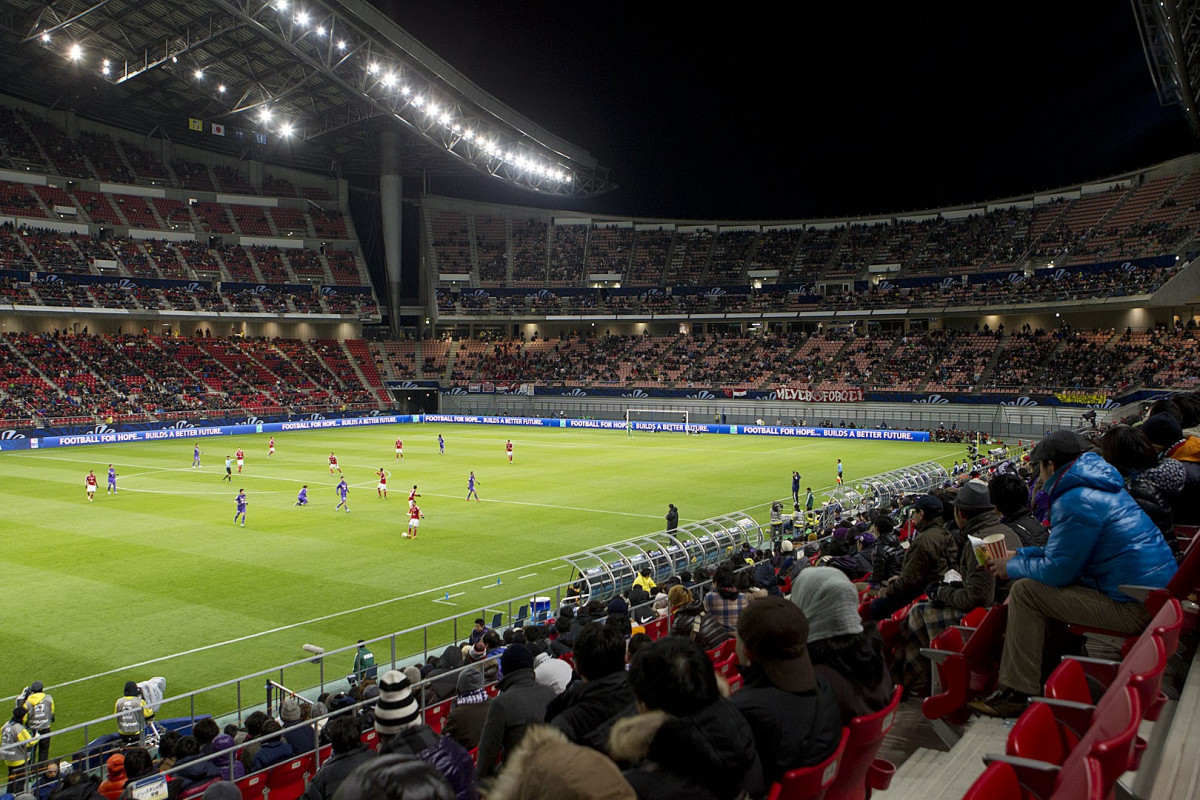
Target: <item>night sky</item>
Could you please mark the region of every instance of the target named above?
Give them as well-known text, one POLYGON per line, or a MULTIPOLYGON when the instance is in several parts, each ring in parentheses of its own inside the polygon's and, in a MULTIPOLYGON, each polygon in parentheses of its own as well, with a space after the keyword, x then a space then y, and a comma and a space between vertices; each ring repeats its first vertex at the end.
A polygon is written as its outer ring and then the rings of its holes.
POLYGON ((907 211, 988 200, 1096 179, 1189 153, 1200 147, 1177 106, 1159 106, 1130 3, 1121 0, 966 4, 796 3, 791 7, 612 2, 585 4, 522 1, 372 0, 399 24, 489 93, 550 131, 597 157, 621 188, 597 199, 573 202, 496 189, 493 181, 432 184, 435 192, 598 213, 694 219, 788 219, 907 211))

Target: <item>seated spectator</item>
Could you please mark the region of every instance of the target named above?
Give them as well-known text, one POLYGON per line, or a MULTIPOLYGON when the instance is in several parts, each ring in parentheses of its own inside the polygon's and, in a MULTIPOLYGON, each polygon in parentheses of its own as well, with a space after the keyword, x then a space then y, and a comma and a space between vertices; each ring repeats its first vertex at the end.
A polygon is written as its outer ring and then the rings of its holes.
POLYGON ((73 770, 62 777, 59 788, 52 796, 57 800, 100 800, 104 797, 97 792, 95 783, 85 770, 73 770))
POLYGON ((421 719, 419 706, 408 676, 397 670, 389 670, 380 679, 379 687, 380 693, 375 718, 375 729, 380 734, 379 756, 402 755, 422 759, 437 768, 460 796, 470 796, 475 780, 475 768, 467 750, 450 737, 440 737, 421 719))
POLYGON ((955 566, 957 553, 943 523, 943 505, 941 499, 926 493, 917 498, 913 505, 914 535, 909 538, 909 546, 900 575, 889 578, 870 607, 871 616, 878 620, 891 615, 921 595, 931 582, 939 581, 943 575, 955 566))
POLYGON ((261 744, 252 761, 250 772, 256 772, 287 760, 292 757, 293 753, 291 747, 282 735, 272 736, 282 731, 282 727, 275 719, 268 719, 263 727, 261 744))
POLYGON ((671 634, 689 638, 705 650, 711 650, 719 646, 729 638, 729 633, 723 624, 714 616, 708 613, 703 603, 694 599, 690 590, 681 586, 673 586, 668 594, 673 616, 671 634))
POLYGON ((475 618, 473 628, 468 637, 468 643, 473 646, 476 643, 482 640, 483 636, 490 630, 487 626, 483 618, 475 618))
POLYGON ((1019 476, 1010 472, 1006 472, 995 477, 989 484, 989 495, 1003 522, 1017 534, 1022 546, 1041 546, 1045 544, 1048 533, 1043 525, 1030 514, 1029 488, 1026 482, 1019 476))
POLYGON ((735 588, 736 576, 734 569, 729 563, 719 565, 713 575, 713 589, 704 596, 704 609, 720 622, 730 636, 735 632, 738 618, 749 599, 735 588))
MULTIPOLYGON (((154 766, 159 771, 164 772, 173 768, 176 762, 175 750, 178 742, 182 737, 178 731, 167 730, 161 734, 158 749, 158 758, 154 766)), ((247 725, 251 719, 247 716, 247 725)))
POLYGON ((1005 550, 1014 550, 1022 545, 1015 531, 1001 522, 991 503, 988 486, 981 480, 973 479, 964 484, 952 502, 954 517, 958 529, 960 557, 958 570, 961 580, 952 583, 932 582, 926 590, 928 600, 916 604, 909 612, 902 628, 904 655, 895 665, 898 680, 915 696, 929 696, 932 664, 920 651, 929 646, 932 639, 948 627, 959 623, 963 615, 976 608, 987 607, 1004 600, 1007 595, 1007 581, 997 582, 996 576, 980 565, 974 547, 990 536, 1004 536, 1005 550))
POLYGON ((373 759, 351 772, 342 782, 334 796, 336 800, 458 800, 455 790, 445 777, 434 767, 422 760, 396 755, 388 755, 373 759))
POLYGON ((890 578, 900 575, 906 553, 895 532, 895 524, 892 518, 885 514, 880 514, 868 530, 876 536, 876 542, 872 555, 871 584, 882 587, 890 578))
POLYGON ((835 570, 811 569, 803 572, 795 581, 791 599, 804 613, 809 623, 807 650, 816 672, 828 682, 835 696, 843 722, 882 710, 891 699, 893 684, 884 659, 882 641, 873 624, 865 630, 857 610, 859 601, 857 590, 845 575, 835 570))
MULTIPOLYGON (((197 786, 219 778, 220 774, 214 761, 200 752, 198 743, 193 736, 183 736, 175 746, 176 762, 173 774, 174 778, 169 785, 173 797, 197 786)), ((279 724, 275 723, 277 730, 279 724)))
POLYGON ((569 663, 558 658, 554 658, 546 650, 546 643, 539 641, 530 646, 530 650, 535 653, 534 660, 534 671, 537 682, 553 689, 556 695, 561 695, 568 687, 575 678, 575 672, 569 663))
MULTIPOLYGON (((218 754, 213 758, 223 781, 237 781, 246 774, 244 765, 234 757, 234 749, 236 745, 232 736, 222 733, 213 740, 211 748, 213 753, 218 754)), ((128 771, 128 758, 127 760, 127 773, 128 771)), ((131 781, 134 776, 130 775, 131 781)))
POLYGON ((829 683, 816 675, 806 649, 809 626, 804 614, 796 605, 781 597, 766 597, 753 600, 739 617, 737 637, 737 658, 743 669, 744 687, 730 698, 732 703, 751 725, 765 784, 770 785, 790 770, 819 763, 830 755, 839 743, 843 723, 829 683))
POLYGON ((657 584, 652 578, 652 570, 648 567, 642 567, 638 575, 633 582, 633 586, 637 586, 642 588, 648 596, 650 592, 657 584))
POLYGON ((609 626, 591 623, 580 632, 575 649, 575 669, 581 677, 547 705, 545 717, 547 723, 564 733, 571 742, 602 751, 613 721, 621 714, 632 711, 633 699, 625 669, 626 644, 623 636, 609 626))
POLYGON ((1162 460, 1171 459, 1181 463, 1185 471, 1185 482, 1173 507, 1175 524, 1192 525, 1200 524, 1200 437, 1185 434, 1179 420, 1167 412, 1150 416, 1142 425, 1142 430, 1162 460))
POLYGON ((1172 550, 1179 553, 1174 531, 1175 517, 1174 507, 1178 505, 1185 515, 1183 494, 1188 476, 1183 463, 1169 458, 1160 460, 1155 448, 1140 428, 1118 425, 1105 432, 1101 442, 1101 452, 1105 460, 1117 469, 1124 480, 1125 489, 1162 532, 1172 550))
POLYGON ((546 707, 555 695, 551 688, 538 684, 534 675, 532 655, 524 645, 514 644, 507 648, 500 659, 500 693, 491 703, 480 739, 478 759, 480 778, 492 774, 497 770, 499 762, 516 748, 529 725, 544 722, 546 707))
POLYGON ((295 697, 288 697, 280 706, 280 718, 284 732, 284 738, 288 743, 292 750, 293 755, 300 755, 316 749, 317 738, 313 726, 303 720, 300 704, 295 697))
POLYGON ((104 779, 99 785, 98 789, 99 793, 109 800, 118 800, 124 789, 127 780, 124 765, 125 757, 123 753, 115 753, 106 760, 106 770, 104 779))
POLYGON ((444 726, 444 732, 468 750, 474 749, 478 746, 492 698, 484 688, 482 671, 476 667, 464 668, 458 673, 457 692, 444 726))
POLYGON ((353 718, 344 716, 335 719, 328 725, 332 746, 332 756, 324 762, 311 779, 303 795, 303 800, 331 800, 341 783, 361 765, 377 757, 377 752, 364 746, 358 726, 353 718))
POLYGON ((611 760, 597 752, 569 742, 562 732, 549 726, 531 726, 521 744, 514 753, 505 770, 497 780, 488 795, 488 800, 533 800, 537 798, 554 798, 558 800, 636 800, 637 795, 611 760))
POLYGON ((698 800, 732 800, 747 794, 755 798, 765 791, 754 735, 745 718, 719 693, 714 668, 702 648, 682 637, 668 635, 638 652, 631 665, 629 675, 639 715, 617 721, 609 737, 608 752, 618 764, 630 765, 622 774, 642 800, 665 798, 694 798, 698 800))
MULTIPOLYGON (((125 770, 126 782, 124 790, 120 796, 121 800, 131 800, 133 786, 140 779, 151 775, 156 772, 153 761, 148 750, 143 747, 132 747, 124 750, 125 760, 125 770)), ((57 764, 55 764, 55 776, 57 779, 57 764)))
POLYGON ((1018 716, 1028 703, 1028 698, 1041 690, 1043 648, 1049 633, 1072 622, 1134 635, 1144 629, 1151 617, 1144 604, 1120 591, 1121 584, 1164 587, 1176 571, 1176 563, 1159 530, 1124 490, 1120 474, 1096 453, 1088 452, 1089 444, 1073 431, 1057 431, 1042 439, 1030 454, 1031 462, 1037 463, 1051 501, 1051 534, 1045 547, 1022 548, 1001 559, 988 559, 988 568, 999 577, 1013 580, 1008 601, 1009 611, 997 691, 987 698, 970 704, 973 709, 991 716, 1018 716))
POLYGON ((204 717, 196 721, 192 727, 192 735, 196 740, 202 754, 210 754, 213 752, 212 747, 212 743, 216 736, 220 733, 220 729, 215 720, 210 717, 204 717))

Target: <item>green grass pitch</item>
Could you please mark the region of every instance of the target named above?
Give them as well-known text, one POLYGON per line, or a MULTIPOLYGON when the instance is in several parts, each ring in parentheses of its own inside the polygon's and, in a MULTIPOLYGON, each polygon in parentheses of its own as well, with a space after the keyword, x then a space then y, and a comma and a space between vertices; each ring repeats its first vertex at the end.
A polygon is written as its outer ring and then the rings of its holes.
MULTIPOLYGON (((549 559, 661 530, 669 501, 679 506, 682 523, 743 509, 765 521, 770 501, 788 496, 793 468, 818 492, 834 482, 836 457, 844 460, 848 480, 935 458, 948 464, 964 452, 959 445, 655 433, 452 425, 403 425, 276 434, 277 453, 267 460, 268 434, 3 453, 0 457, 0 495, 6 543, 0 558, 7 589, 0 616, 4 642, 0 694, 12 695, 36 678, 45 682, 58 703, 58 728, 110 713, 125 680, 164 675, 171 696, 304 657, 301 644, 312 643, 331 649, 458 614, 460 637, 481 609, 569 579, 549 559), (335 483, 326 462, 334 450, 350 485, 350 513, 335 513, 335 483), (400 538, 407 521, 407 494, 415 482, 426 517, 415 542, 400 538), (224 458, 243 447, 246 469, 224 484, 224 458), (243 487, 250 498, 246 528, 234 525, 234 496, 243 487), (94 468, 100 485, 94 503, 86 502, 84 475, 94 468), (475 470, 482 502, 465 502, 468 471, 475 470), (108 463, 117 467, 119 495, 105 495, 108 463), (377 498, 375 470, 388 470, 389 497, 377 498), (310 506, 293 507, 298 489, 308 483, 310 506), (404 461, 393 460, 395 438, 404 438, 404 461), (202 450, 202 469, 190 468, 195 442, 202 450), (513 438, 516 463, 508 464, 503 443, 513 438), (437 434, 446 437, 446 455, 438 455, 437 434)), ((197 712, 226 712, 235 706, 234 686, 201 706, 197 712)), ((317 683, 317 667, 293 669, 284 679, 300 688, 317 683)), ((245 704, 262 701, 262 679, 239 686, 245 704)), ((345 676, 351 654, 328 664, 326 678, 345 676)), ((423 640, 410 635, 400 649, 419 652, 423 640)), ((168 706, 160 716, 187 715, 189 707, 168 706)), ((436 643, 439 647, 453 636, 447 624, 436 643)), ((54 750, 78 747, 82 736, 54 750)))

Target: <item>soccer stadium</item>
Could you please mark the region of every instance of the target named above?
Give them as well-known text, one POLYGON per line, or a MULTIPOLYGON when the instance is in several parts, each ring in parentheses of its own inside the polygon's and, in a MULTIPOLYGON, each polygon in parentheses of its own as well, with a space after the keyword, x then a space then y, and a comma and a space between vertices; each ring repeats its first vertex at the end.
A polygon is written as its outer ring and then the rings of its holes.
POLYGON ((1200 676, 1195 627, 1200 582, 1200 124, 1188 4, 1135 1, 1125 31, 1140 36, 1139 83, 1188 135, 1188 152, 1102 175, 919 210, 765 218, 647 214, 619 188, 639 178, 592 154, 606 147, 481 89, 472 71, 406 31, 403 4, 349 0, 3 0, 0 12, 0 464, 7 599, 0 614, 6 799, 689 798, 708 800, 912 798, 1196 798, 1200 769, 1189 748, 1200 730, 1200 676))

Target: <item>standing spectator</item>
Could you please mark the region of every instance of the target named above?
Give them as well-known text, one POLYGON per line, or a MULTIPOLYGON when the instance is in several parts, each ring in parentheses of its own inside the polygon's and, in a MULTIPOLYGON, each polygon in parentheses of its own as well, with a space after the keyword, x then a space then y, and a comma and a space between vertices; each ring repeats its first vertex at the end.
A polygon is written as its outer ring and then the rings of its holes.
POLYGON ((799 493, 801 478, 801 474, 797 471, 794 470, 791 479, 791 493, 794 505, 799 503, 799 493))
POLYGON ((900 575, 889 579, 870 606, 871 617, 878 620, 889 616, 919 596, 930 583, 938 580, 955 565, 957 553, 943 524, 943 505, 941 500, 933 495, 926 494, 918 497, 914 504, 913 522, 916 533, 909 540, 910 544, 900 575))
MULTIPOLYGON (((26 726, 35 737, 48 736, 55 718, 55 709, 53 697, 44 691, 44 686, 41 680, 35 680, 30 686, 29 694, 25 698, 23 704, 27 711, 26 726)), ((45 762, 49 757, 50 738, 43 738, 36 744, 35 763, 45 762)))
POLYGON ((581 678, 548 704, 545 717, 547 723, 563 732, 571 742, 602 751, 613 721, 626 710, 632 710, 633 700, 625 669, 626 642, 623 636, 614 628, 598 623, 591 623, 579 633, 575 648, 575 668, 581 678))
POLYGON ((666 516, 667 532, 674 531, 678 528, 679 515, 678 510, 674 504, 670 503, 666 516))
POLYGON ((732 703, 751 725, 766 786, 778 780, 789 770, 817 764, 832 754, 840 739, 842 724, 836 701, 827 682, 816 675, 806 649, 809 626, 804 614, 796 605, 781 597, 766 597, 753 600, 739 618, 737 636, 737 657, 744 670, 745 686, 731 697, 732 703))
POLYGON ((1072 622, 1132 634, 1142 631, 1151 618, 1144 604, 1120 591, 1121 584, 1164 587, 1176 571, 1176 563, 1159 530, 1124 490, 1119 472, 1095 453, 1087 452, 1089 444, 1073 431, 1057 431, 1044 438, 1031 452, 1031 461, 1037 463, 1051 501, 1051 534, 1045 547, 1022 548, 1002 559, 989 559, 988 566, 999 578, 1013 579, 1008 602, 1009 612, 997 692, 970 706, 989 716, 1016 716, 1027 706, 1029 697, 1040 691, 1043 649, 1048 629, 1072 622))
POLYGON ((609 753, 617 763, 631 765, 622 773, 642 800, 665 798, 693 798, 697 800, 733 800, 746 794, 758 798, 765 790, 753 732, 744 717, 719 692, 712 664, 701 647, 681 637, 667 636, 638 651, 631 664, 629 676, 639 715, 616 722, 609 738, 609 753))
POLYGON ((375 679, 377 676, 377 668, 375 664, 375 658, 373 654, 366 644, 364 640, 360 639, 357 641, 358 647, 356 652, 352 669, 356 682, 361 682, 367 679, 375 679))
POLYGON ((546 707, 555 695, 552 688, 537 683, 533 669, 533 656, 523 644, 513 644, 506 648, 500 659, 501 678, 499 683, 500 693, 491 703, 479 744, 478 763, 481 778, 497 771, 498 760, 508 755, 516 748, 529 725, 544 721, 546 707))
POLYGON ((736 575, 731 565, 725 563, 718 566, 713 575, 713 589, 706 594, 704 600, 704 609, 723 625, 730 636, 735 632, 739 615, 748 602, 748 598, 740 593, 735 585, 736 575))
POLYGON ((857 610, 859 601, 857 590, 845 575, 835 570, 811 569, 802 572, 794 582, 791 600, 804 612, 809 624, 807 650, 816 672, 828 682, 836 698, 841 717, 844 722, 882 710, 891 699, 893 684, 884 659, 882 641, 873 625, 865 629, 857 610))
POLYGON ((454 699, 444 727, 444 732, 468 750, 476 749, 479 743, 492 699, 484 688, 482 671, 476 667, 467 667, 459 673, 457 681, 457 695, 454 699))
POLYGON ((314 774, 303 795, 301 800, 330 800, 344 780, 361 765, 377 757, 377 753, 363 745, 359 728, 353 717, 341 716, 331 721, 328 726, 332 745, 332 755, 314 774))

